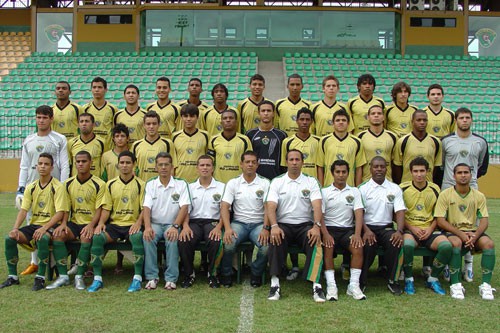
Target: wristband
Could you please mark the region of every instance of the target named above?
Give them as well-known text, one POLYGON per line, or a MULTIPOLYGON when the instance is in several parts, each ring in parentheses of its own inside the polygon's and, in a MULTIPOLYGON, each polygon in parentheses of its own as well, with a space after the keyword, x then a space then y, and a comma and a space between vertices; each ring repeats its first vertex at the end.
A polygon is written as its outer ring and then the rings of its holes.
POLYGON ((272 228, 279 226, 278 225, 278 224, 274 224, 269 227, 272 228))

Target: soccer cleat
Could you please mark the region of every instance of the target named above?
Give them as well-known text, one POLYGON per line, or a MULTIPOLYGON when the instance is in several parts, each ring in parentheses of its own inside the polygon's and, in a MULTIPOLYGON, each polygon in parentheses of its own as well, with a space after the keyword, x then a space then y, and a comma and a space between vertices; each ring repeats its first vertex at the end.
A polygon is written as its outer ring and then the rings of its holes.
POLYGON ((483 300, 494 300, 494 297, 493 292, 496 292, 496 289, 492 288, 491 285, 485 282, 483 282, 479 287, 479 293, 483 300))
POLYGON ((252 287, 257 288, 261 286, 262 284, 262 277, 260 276, 255 275, 251 274, 250 284, 252 287))
POLYGON ((19 285, 20 284, 19 279, 14 279, 13 277, 9 276, 6 281, 5 281, 0 285, 0 289, 8 287, 15 285, 19 285))
POLYGON ((426 285, 426 286, 432 290, 437 294, 441 295, 445 295, 446 293, 445 291, 440 284, 439 281, 435 281, 429 282, 427 280, 426 285))
POLYGON ((152 290, 156 289, 159 281, 158 279, 153 279, 148 281, 145 287, 146 290, 152 290))
POLYGON ((87 289, 88 292, 97 292, 98 290, 103 288, 103 283, 102 281, 94 280, 93 279, 93 283, 87 289))
POLYGON ((219 288, 220 286, 220 284, 218 278, 216 276, 210 275, 208 278, 208 283, 210 288, 219 288))
POLYGON ((452 298, 461 300, 465 298, 464 293, 465 293, 465 289, 463 287, 461 283, 455 283, 450 286, 450 293, 452 298))
POLYGON ((414 295, 415 293, 414 281, 412 280, 405 280, 405 285, 404 292, 408 295, 414 295))
POLYGON ((227 288, 230 288, 232 285, 232 280, 231 276, 228 275, 228 276, 221 275, 220 279, 219 280, 222 285, 227 288))
POLYGON ((337 301, 338 299, 338 289, 336 285, 334 284, 327 284, 327 289, 326 300, 331 301, 337 301))
POLYGON ((387 285, 387 287, 392 294, 398 296, 400 296, 403 292, 402 288, 401 287, 398 283, 393 282, 389 282, 387 285))
POLYGON ((65 277, 59 276, 55 281, 46 287, 47 290, 52 290, 60 287, 69 285, 70 283, 69 277, 65 277))
POLYGON ((35 277, 34 282, 32 289, 32 291, 37 291, 41 290, 45 288, 45 279, 41 277, 35 277))
POLYGON ((341 271, 342 279, 345 281, 349 281, 350 279, 350 271, 348 266, 341 265, 341 271))
POLYGON ((140 291, 142 287, 141 286, 141 281, 137 279, 133 279, 127 291, 130 292, 135 292, 140 291))
POLYGON ((293 267, 292 270, 289 271, 286 277, 286 280, 291 281, 292 281, 298 278, 299 274, 299 269, 297 267, 293 267))
POLYGON ((429 266, 423 266, 422 269, 422 273, 423 275, 426 279, 429 278, 432 272, 432 268, 429 266))
POLYGON ((27 266, 25 270, 21 272, 21 275, 30 275, 38 271, 38 266, 32 263, 28 266, 27 266))
POLYGON ((195 280, 195 276, 193 275, 189 276, 186 276, 183 282, 182 283, 182 288, 189 288, 194 284, 195 280))
POLYGON ((68 271, 67 274, 70 275, 75 275, 77 272, 78 268, 79 267, 75 264, 74 263, 68 271))
POLYGON ((76 290, 85 290, 86 288, 85 283, 83 277, 75 277, 74 284, 76 290))
POLYGON ((443 277, 445 281, 450 282, 450 275, 451 277, 449 267, 447 264, 443 270, 443 277))
POLYGON ((280 287, 278 286, 272 286, 270 289, 268 296, 268 300, 275 301, 279 300, 280 298, 280 287))
POLYGON ((349 284, 347 290, 346 294, 353 297, 356 300, 365 300, 366 298, 366 297, 358 284, 349 284))
POLYGON ((462 272, 462 276, 463 280, 470 283, 471 282, 473 282, 474 274, 472 269, 464 269, 462 272))
POLYGON ((175 282, 167 281, 164 287, 164 289, 169 290, 176 290, 176 284, 175 282))
POLYGON ((313 298, 316 303, 323 303, 327 300, 326 299, 324 292, 322 288, 317 286, 313 288, 313 298))

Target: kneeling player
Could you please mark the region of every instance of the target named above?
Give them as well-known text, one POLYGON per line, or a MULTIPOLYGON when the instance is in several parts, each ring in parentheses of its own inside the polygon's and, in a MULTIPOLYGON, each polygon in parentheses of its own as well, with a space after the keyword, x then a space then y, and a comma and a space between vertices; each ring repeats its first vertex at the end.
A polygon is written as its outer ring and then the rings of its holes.
POLYGON ((438 198, 440 189, 436 184, 426 181, 427 172, 429 171, 429 164, 423 157, 418 157, 410 162, 410 172, 412 177, 412 181, 405 182, 400 185, 407 210, 405 213, 405 229, 403 249, 404 253, 405 293, 409 295, 415 294, 413 274, 413 266, 414 250, 416 246, 422 246, 437 252, 432 265, 431 275, 427 278, 427 286, 437 294, 444 295, 445 293, 439 282, 438 277, 450 260, 452 251, 452 247, 446 236, 442 235, 441 231, 436 230, 437 222, 433 215, 434 208, 438 198))
POLYGON ((453 299, 464 299, 465 290, 460 282, 461 252, 463 248, 482 251, 481 267, 482 271, 482 283, 479 287, 479 293, 484 300, 494 300, 493 289, 490 284, 493 270, 495 265, 495 258, 494 241, 484 233, 488 227, 488 213, 485 196, 480 192, 470 187, 470 182, 472 177, 470 165, 459 163, 454 168, 453 173, 456 185, 441 192, 437 202, 434 215, 437 219, 439 227, 448 232, 448 238, 453 246, 451 259, 449 264, 451 285, 449 290, 453 299), (479 226, 475 225, 479 218, 479 226))
POLYGON ((358 300, 367 299, 361 290, 359 284, 359 279, 361 274, 363 259, 363 243, 361 235, 363 224, 363 205, 360 192, 357 188, 349 186, 346 182, 349 174, 349 164, 343 160, 337 160, 332 164, 331 169, 334 180, 333 184, 322 189, 324 212, 324 220, 326 228, 323 232, 325 276, 327 283, 327 300, 338 300, 338 291, 334 276, 333 258, 334 248, 342 248, 348 251, 352 254, 352 258, 350 267, 350 282, 347 290, 347 294, 358 300))

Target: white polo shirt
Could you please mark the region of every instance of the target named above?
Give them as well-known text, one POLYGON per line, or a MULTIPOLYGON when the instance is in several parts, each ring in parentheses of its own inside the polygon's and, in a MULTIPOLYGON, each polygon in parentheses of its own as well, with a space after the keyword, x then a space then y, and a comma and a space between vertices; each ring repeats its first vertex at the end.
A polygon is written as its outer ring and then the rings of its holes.
POLYGON ((367 225, 376 226, 384 226, 393 223, 393 213, 406 210, 406 207, 404 203, 402 191, 398 185, 386 179, 381 185, 377 184, 372 178, 370 180, 364 183, 359 187, 365 208, 364 220, 367 225))
POLYGON ((289 224, 299 224, 313 221, 313 211, 311 202, 322 198, 320 187, 316 179, 302 173, 296 180, 290 179, 287 173, 273 179, 270 185, 268 194, 266 198, 266 202, 273 202, 277 203, 277 209, 276 214, 277 218, 277 222, 289 224))
POLYGON ((360 209, 364 208, 360 192, 357 188, 346 185, 346 187, 341 190, 332 185, 321 189, 323 198, 323 205, 322 203, 324 221, 326 226, 335 227, 349 228, 354 226, 354 211, 360 209))
POLYGON ((185 205, 190 205, 191 201, 187 182, 185 180, 172 177, 166 187, 160 181, 159 177, 154 177, 147 182, 145 189, 145 196, 143 206, 151 209, 151 222, 159 224, 173 224, 181 207, 185 205))
POLYGON ((200 184, 199 179, 194 182, 189 184, 190 193, 191 193, 192 202, 190 214, 190 218, 195 219, 205 219, 220 220, 220 204, 222 196, 224 192, 224 183, 218 181, 213 178, 207 189, 200 184))
POLYGON ((242 174, 239 177, 229 180, 225 188, 222 200, 223 201, 231 205, 234 213, 233 219, 239 222, 246 223, 263 223, 264 219, 264 199, 269 189, 270 182, 267 178, 257 175, 252 182, 248 183, 244 178, 242 174))

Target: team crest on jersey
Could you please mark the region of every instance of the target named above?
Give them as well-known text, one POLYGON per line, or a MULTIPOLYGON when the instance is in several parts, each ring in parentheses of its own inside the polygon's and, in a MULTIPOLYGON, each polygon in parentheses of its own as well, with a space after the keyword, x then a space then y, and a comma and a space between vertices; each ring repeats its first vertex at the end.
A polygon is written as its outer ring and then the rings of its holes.
POLYGON ((365 120, 367 120, 367 116, 369 115, 365 114, 364 117, 365 120))
POLYGON ((296 115, 292 115, 291 118, 293 121, 296 121, 297 118, 296 115))
POLYGON ((100 121, 95 121, 95 125, 96 127, 100 127, 101 123, 100 121))
POLYGON ((187 148, 186 151, 187 154, 189 155, 193 154, 194 150, 195 149, 190 148, 187 148))
POLYGON ((263 197, 264 193, 264 191, 262 190, 258 190, 255 192, 257 196, 258 199, 259 197, 259 199, 263 197))
POLYGON ((44 30, 47 38, 51 43, 56 44, 60 41, 65 31, 64 27, 58 24, 54 24, 47 26, 44 30))
POLYGON ((301 191, 304 198, 309 198, 310 196, 310 190, 306 189, 304 189, 301 191))
POLYGON ((38 152, 42 152, 44 148, 44 146, 40 145, 41 146, 36 146, 37 153, 38 152))
POLYGON ((391 194, 389 194, 388 193, 387 198, 390 203, 393 203, 395 198, 395 195, 391 194))
POLYGON ((419 204, 417 204, 416 207, 417 211, 422 211, 424 207, 423 205, 419 204))
POLYGON ((77 197, 76 201, 79 203, 83 203, 84 201, 85 200, 81 197, 77 197))
POLYGON ((403 129, 406 129, 407 128, 407 124, 405 123, 400 123, 400 127, 403 129))
POLYGON ((178 202, 178 201, 180 197, 181 196, 177 193, 175 193, 171 195, 171 197, 174 202, 178 202))
POLYGON ((382 153, 382 149, 379 148, 375 149, 376 156, 377 155, 381 155, 382 153))
POLYGON ((147 159, 148 163, 152 164, 153 162, 154 164, 155 158, 156 157, 148 157, 147 159))
POLYGON ((329 120, 327 121, 328 125, 333 126, 333 121, 331 120, 329 120))
POLYGON ((270 139, 266 137, 265 136, 262 140, 262 142, 264 145, 268 145, 270 141, 270 139))
POLYGON ((303 155, 303 159, 306 160, 308 158, 309 154, 305 153, 301 154, 303 155))
POLYGON ((467 156, 469 152, 466 150, 461 150, 459 153, 461 157, 465 157, 467 156))
POLYGON ((219 132, 222 131, 222 125, 217 125, 217 127, 216 127, 219 132))
POLYGON ((135 128, 129 127, 128 129, 130 134, 132 134, 135 130, 135 128))
POLYGON ((461 204, 460 206, 459 204, 459 210, 463 213, 465 212, 467 208, 466 205, 461 204))
POLYGON ((434 133, 438 133, 440 129, 438 126, 436 126, 432 128, 434 132, 434 133))
POLYGON ((336 155, 337 160, 343 160, 344 158, 343 154, 340 154, 340 153, 336 155))
POLYGON ((38 204, 39 208, 44 208, 46 204, 45 203, 44 201, 40 201, 38 204))
POLYGON ((260 124, 260 119, 259 118, 255 118, 254 121, 255 124, 258 125, 260 124))
POLYGON ((351 195, 347 195, 349 196, 345 196, 347 197, 345 198, 348 203, 351 204, 353 203, 354 199, 355 198, 351 195))
POLYGON ((127 202, 128 204, 129 198, 125 196, 123 197, 122 197, 121 201, 126 204, 127 202))
POLYGON ((58 127, 60 128, 64 128, 65 124, 66 123, 62 121, 58 123, 58 127))
POLYGON ((483 28, 479 30, 475 33, 475 34, 480 44, 483 48, 489 48, 493 44, 495 39, 496 39, 497 33, 493 30, 489 28, 483 28))
POLYGON ((214 195, 212 196, 214 201, 216 202, 220 202, 221 198, 221 194, 217 193, 216 194, 212 194, 214 195))
POLYGON ((226 153, 225 152, 224 157, 229 160, 230 158, 231 160, 232 154, 230 153, 226 153))

